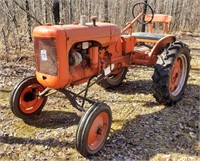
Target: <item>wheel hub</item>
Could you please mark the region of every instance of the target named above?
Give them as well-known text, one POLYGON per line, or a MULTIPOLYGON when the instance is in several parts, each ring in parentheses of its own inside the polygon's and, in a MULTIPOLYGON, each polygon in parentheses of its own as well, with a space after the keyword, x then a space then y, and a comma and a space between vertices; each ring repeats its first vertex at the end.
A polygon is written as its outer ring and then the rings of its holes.
POLYGON ((182 67, 181 63, 182 64, 180 59, 177 59, 174 63, 172 70, 170 82, 170 90, 173 91, 176 89, 179 84, 181 77, 182 73, 181 75, 182 71, 182 67))
POLYGON ((103 128, 102 127, 98 127, 97 132, 96 131, 97 135, 102 135, 103 128))
POLYGON ((169 81, 169 89, 171 93, 173 96, 177 96, 181 91, 185 83, 187 72, 188 65, 187 63, 187 59, 185 55, 183 54, 182 54, 177 58, 176 58, 174 62, 172 67, 170 76, 169 81))
POLYGON ((41 105, 43 101, 43 99, 36 96, 35 93, 43 91, 43 87, 38 85, 36 82, 35 84, 33 84, 25 88, 22 92, 20 98, 20 107, 22 111, 23 112, 27 114, 30 114, 36 111, 41 105))
POLYGON ((24 101, 26 102, 33 101, 35 98, 35 96, 33 92, 27 92, 24 96, 24 101))
POLYGON ((108 113, 102 112, 98 115, 97 115, 92 124, 89 131, 88 140, 88 148, 89 146, 90 150, 94 150, 98 148, 102 143, 104 140, 105 139, 108 128, 108 123, 109 119, 107 114, 108 113))

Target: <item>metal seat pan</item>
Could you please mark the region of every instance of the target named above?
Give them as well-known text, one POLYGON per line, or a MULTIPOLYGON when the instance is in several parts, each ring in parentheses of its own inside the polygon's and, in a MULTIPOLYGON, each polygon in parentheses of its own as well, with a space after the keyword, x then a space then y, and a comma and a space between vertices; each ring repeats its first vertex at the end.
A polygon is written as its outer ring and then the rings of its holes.
POLYGON ((132 36, 134 36, 138 39, 153 40, 159 40, 167 35, 165 34, 159 34, 151 33, 139 32, 135 32, 137 33, 133 33, 132 36))

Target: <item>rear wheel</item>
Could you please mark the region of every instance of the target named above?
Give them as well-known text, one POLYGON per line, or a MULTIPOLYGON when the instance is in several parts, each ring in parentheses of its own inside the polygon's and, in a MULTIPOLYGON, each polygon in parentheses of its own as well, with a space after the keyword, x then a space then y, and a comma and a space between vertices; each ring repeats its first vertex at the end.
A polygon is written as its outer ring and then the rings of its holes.
POLYGON ((47 100, 47 96, 42 98, 37 95, 38 93, 43 91, 44 89, 44 88, 37 80, 34 76, 32 76, 24 79, 15 86, 11 93, 10 98, 10 105, 11 109, 15 116, 16 116, 23 119, 28 118, 30 118, 40 113, 45 104, 47 100))
POLYGON ((118 87, 122 82, 125 78, 126 74, 128 70, 128 68, 126 67, 122 67, 117 74, 111 74, 105 79, 104 79, 99 83, 98 84, 104 88, 107 89, 107 88, 111 88, 118 87))
POLYGON ((159 56, 156 64, 154 73, 152 77, 153 81, 154 94, 153 94, 157 101, 158 102, 162 104, 169 105, 173 104, 179 101, 184 92, 184 90, 186 86, 189 75, 190 65, 190 52, 188 48, 184 43, 180 42, 175 42, 171 44, 170 44, 168 48, 166 48, 160 56, 159 56))
POLYGON ((76 137, 76 148, 82 155, 86 157, 86 156, 94 154, 98 152, 103 146, 104 145, 109 133, 111 126, 112 116, 111 112, 110 107, 103 103, 96 103, 89 108, 89 109, 81 119, 77 130, 76 137))

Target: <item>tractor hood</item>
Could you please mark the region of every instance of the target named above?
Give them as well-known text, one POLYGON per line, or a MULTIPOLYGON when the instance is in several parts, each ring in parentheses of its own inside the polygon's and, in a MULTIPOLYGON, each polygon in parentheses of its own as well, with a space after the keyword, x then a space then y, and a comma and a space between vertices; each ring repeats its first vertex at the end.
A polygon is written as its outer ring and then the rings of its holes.
POLYGON ((95 26, 91 23, 86 23, 86 25, 53 25, 49 24, 42 26, 40 26, 36 27, 33 31, 33 36, 36 37, 41 37, 46 38, 50 37, 52 38, 59 37, 59 33, 61 33, 65 32, 65 34, 68 42, 69 40, 70 44, 72 44, 76 42, 87 41, 95 41, 99 42, 102 46, 108 46, 109 44, 118 40, 120 36, 121 32, 120 33, 120 28, 113 24, 109 23, 105 23, 97 22, 95 26))

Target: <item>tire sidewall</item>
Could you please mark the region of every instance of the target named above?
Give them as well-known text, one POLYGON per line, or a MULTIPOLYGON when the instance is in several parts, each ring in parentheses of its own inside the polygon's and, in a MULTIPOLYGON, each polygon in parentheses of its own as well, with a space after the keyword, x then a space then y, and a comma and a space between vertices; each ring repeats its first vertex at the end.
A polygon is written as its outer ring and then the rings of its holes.
POLYGON ((177 59, 178 58, 183 54, 186 58, 187 65, 187 69, 186 69, 187 71, 184 83, 184 85, 183 85, 181 90, 178 95, 174 96, 174 94, 173 96, 170 90, 169 84, 170 80, 170 76, 169 75, 168 88, 170 96, 175 103, 176 101, 177 103, 178 99, 179 101, 184 92, 185 88, 187 84, 188 76, 189 78, 190 64, 190 57, 189 53, 185 47, 180 48, 178 50, 178 55, 177 53, 174 59, 172 64, 171 69, 171 71, 174 63, 177 59))
POLYGON ((95 154, 96 153, 103 147, 108 136, 110 131, 112 119, 112 114, 110 108, 110 107, 103 103, 104 104, 100 103, 98 104, 94 104, 85 114, 81 119, 79 123, 79 126, 77 130, 76 139, 76 147, 79 152, 84 156, 86 157, 89 155, 95 154), (90 150, 90 148, 88 146, 88 139, 89 131, 91 127, 93 122, 95 119, 101 112, 106 112, 108 116, 109 121, 108 122, 108 128, 105 135, 104 139, 99 147, 95 150, 90 150))
POLYGON ((113 82, 112 77, 111 80, 108 76, 107 81, 108 83, 113 86, 118 86, 123 80, 127 72, 127 68, 125 66, 124 68, 123 66, 122 71, 118 72, 120 73, 115 76, 119 78, 114 81, 113 82))
POLYGON ((105 79, 104 78, 101 82, 97 83, 102 87, 106 89, 109 88, 113 88, 119 86, 125 78, 127 71, 128 73, 128 68, 126 67, 122 67, 122 70, 116 75, 117 79, 115 77, 112 81, 112 78, 108 77, 105 79))
POLYGON ((37 80, 34 76, 30 76, 30 77, 25 78, 20 82, 16 85, 11 93, 10 98, 10 106, 13 113, 18 117, 24 119, 30 118, 40 113, 45 104, 47 100, 47 97, 45 97, 44 96, 43 101, 40 107, 35 111, 33 113, 27 114, 22 111, 20 107, 20 102, 19 102, 21 94, 22 94, 23 90, 27 87, 32 84, 35 84, 36 83, 40 85, 44 88, 37 80))

